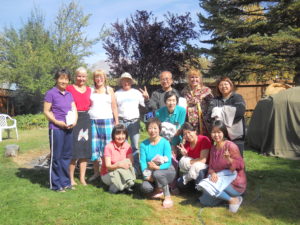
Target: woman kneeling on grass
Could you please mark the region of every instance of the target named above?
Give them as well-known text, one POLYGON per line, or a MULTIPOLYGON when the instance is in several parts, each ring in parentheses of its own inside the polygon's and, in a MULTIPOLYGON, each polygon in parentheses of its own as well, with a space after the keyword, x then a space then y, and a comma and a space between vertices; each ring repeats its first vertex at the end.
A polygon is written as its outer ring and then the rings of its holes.
POLYGON ((211 147, 211 142, 208 137, 201 135, 197 135, 196 130, 189 122, 185 122, 182 127, 183 141, 184 139, 185 144, 181 143, 178 147, 180 150, 183 157, 180 159, 179 164, 180 171, 184 174, 177 179, 177 185, 180 189, 184 189, 195 179, 197 184, 206 177, 208 165, 209 151, 211 147))
POLYGON ((225 124, 221 121, 217 120, 213 122, 211 136, 215 144, 211 149, 210 154, 209 169, 208 174, 209 174, 208 178, 202 180, 196 187, 199 190, 204 190, 203 194, 199 199, 202 204, 211 206, 216 205, 223 200, 227 201, 229 204, 229 211, 235 213, 237 212, 243 200, 241 196, 244 192, 246 188, 246 178, 244 162, 239 150, 238 146, 234 143, 225 139, 229 136, 225 124))
POLYGON ((77 119, 77 110, 71 93, 65 90, 70 80, 70 73, 65 69, 59 71, 55 74, 56 86, 46 92, 44 100, 44 113, 49 122, 49 134, 51 150, 51 158, 49 170, 50 184, 50 189, 60 192, 65 192, 65 189, 72 189, 69 173, 69 166, 72 158, 73 140, 73 135, 72 128, 76 125, 77 119))
POLYGON ((147 131, 149 135, 149 139, 143 141, 140 146, 140 159, 141 169, 144 176, 144 180, 141 186, 141 191, 146 194, 153 193, 152 198, 159 198, 164 195, 163 208, 169 208, 173 206, 173 202, 169 190, 169 184, 174 180, 176 172, 174 168, 171 163, 171 147, 169 141, 159 135, 161 130, 161 122, 156 118, 151 118, 146 125, 147 131))
POLYGON ((104 152, 103 161, 101 171, 101 178, 104 183, 109 186, 109 193, 116 193, 120 191, 127 190, 128 192, 132 192, 132 188, 134 185, 134 181, 136 178, 133 166, 132 165, 133 162, 132 149, 126 140, 127 140, 128 136, 128 132, 123 124, 118 124, 113 128, 112 133, 112 141, 104 147, 104 152))

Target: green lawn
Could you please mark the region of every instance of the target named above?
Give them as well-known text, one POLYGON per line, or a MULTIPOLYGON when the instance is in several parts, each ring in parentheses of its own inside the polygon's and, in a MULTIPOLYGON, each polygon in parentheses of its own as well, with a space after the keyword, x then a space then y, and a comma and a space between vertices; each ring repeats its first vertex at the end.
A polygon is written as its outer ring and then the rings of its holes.
MULTIPOLYGON (((86 187, 78 186, 76 190, 65 193, 56 193, 48 189, 48 171, 22 167, 15 163, 10 159, 3 157, 4 145, 15 142, 21 146, 20 156, 39 151, 44 153, 48 146, 47 129, 28 130, 20 131, 20 138, 18 142, 14 139, 5 139, 0 144, 0 216, 0 224, 89 224, 201 224, 201 220, 208 224, 300 224, 300 161, 295 161, 265 157, 249 150, 244 153, 247 167, 248 187, 241 210, 236 214, 230 214, 225 207, 203 208, 198 202, 199 193, 195 192, 174 197, 176 207, 166 210, 162 210, 159 201, 147 200, 140 197, 138 191, 132 195, 119 194, 114 196, 106 192, 99 181, 86 187)), ((143 133, 141 139, 146 138, 143 133)), ((89 176, 93 171, 88 171, 89 176)))

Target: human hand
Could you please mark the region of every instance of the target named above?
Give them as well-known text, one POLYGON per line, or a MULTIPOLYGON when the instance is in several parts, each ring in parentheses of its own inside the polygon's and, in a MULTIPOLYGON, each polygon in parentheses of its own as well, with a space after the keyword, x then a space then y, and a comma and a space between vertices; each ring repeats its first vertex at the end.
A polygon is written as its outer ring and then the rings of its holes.
POLYGON ((154 162, 150 161, 149 163, 148 161, 148 168, 152 170, 156 170, 159 169, 159 165, 158 167, 154 162))
POLYGON ((183 156, 186 156, 187 155, 187 151, 184 146, 183 143, 181 143, 178 145, 177 146, 183 156))
POLYGON ((129 169, 130 167, 130 163, 126 162, 119 162, 119 165, 117 165, 121 168, 125 169, 129 169))
POLYGON ((56 121, 54 124, 62 129, 69 129, 67 124, 63 121, 56 121))
POLYGON ((67 129, 71 129, 75 127, 77 123, 75 123, 73 124, 68 126, 67 129))
POLYGON ((218 181, 218 175, 216 173, 212 173, 210 177, 210 181, 211 181, 215 183, 218 181))
POLYGON ((227 147, 224 152, 223 157, 229 161, 231 160, 230 153, 227 147))
POLYGON ((145 100, 148 100, 150 98, 147 90, 146 86, 144 86, 144 89, 139 88, 141 89, 139 89, 143 96, 145 100))

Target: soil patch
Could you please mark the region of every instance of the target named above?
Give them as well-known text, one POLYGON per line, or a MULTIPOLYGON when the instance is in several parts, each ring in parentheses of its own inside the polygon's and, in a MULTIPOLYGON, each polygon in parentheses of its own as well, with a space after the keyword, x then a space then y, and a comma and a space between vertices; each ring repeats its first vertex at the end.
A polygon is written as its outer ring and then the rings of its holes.
POLYGON ((35 150, 30 150, 25 152, 25 153, 18 154, 18 156, 17 157, 13 157, 12 160, 14 162, 19 166, 23 168, 33 168, 40 163, 40 158, 45 156, 49 153, 49 149, 33 149, 35 150))

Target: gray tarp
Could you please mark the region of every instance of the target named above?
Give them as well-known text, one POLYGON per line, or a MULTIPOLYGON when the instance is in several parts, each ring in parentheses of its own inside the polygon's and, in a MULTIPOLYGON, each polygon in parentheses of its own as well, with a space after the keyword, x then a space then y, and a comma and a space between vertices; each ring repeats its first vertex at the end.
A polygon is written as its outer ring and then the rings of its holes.
POLYGON ((253 113, 247 132, 247 142, 249 146, 258 150, 262 153, 267 153, 265 154, 286 158, 300 158, 300 87, 295 87, 271 96, 258 102, 258 103, 253 113))

